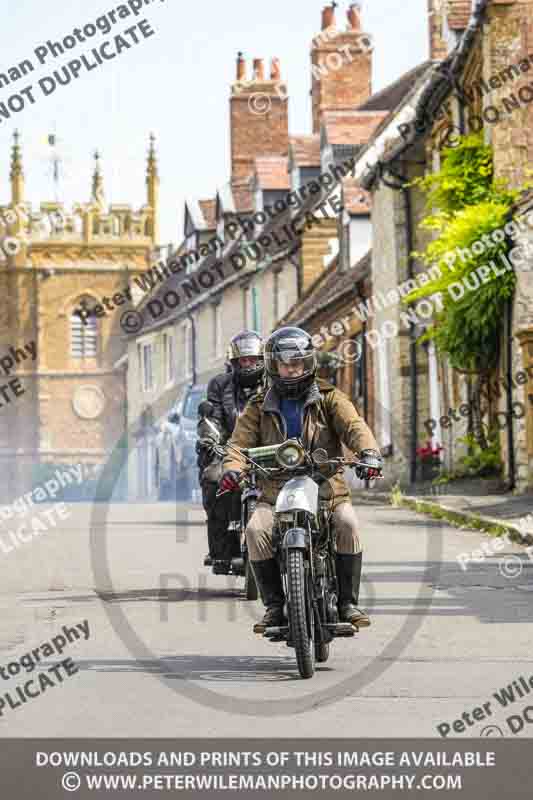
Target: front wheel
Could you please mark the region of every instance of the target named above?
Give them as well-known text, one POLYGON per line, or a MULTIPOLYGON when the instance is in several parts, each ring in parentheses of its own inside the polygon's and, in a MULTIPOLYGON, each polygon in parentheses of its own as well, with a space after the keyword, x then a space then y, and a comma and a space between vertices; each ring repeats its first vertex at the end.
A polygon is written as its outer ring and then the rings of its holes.
POLYGON ((306 577, 303 552, 299 550, 289 550, 287 564, 288 608, 291 640, 294 644, 299 672, 302 678, 311 678, 314 673, 314 643, 310 635, 314 628, 314 620, 309 618, 309 605, 307 601, 307 594, 306 577))

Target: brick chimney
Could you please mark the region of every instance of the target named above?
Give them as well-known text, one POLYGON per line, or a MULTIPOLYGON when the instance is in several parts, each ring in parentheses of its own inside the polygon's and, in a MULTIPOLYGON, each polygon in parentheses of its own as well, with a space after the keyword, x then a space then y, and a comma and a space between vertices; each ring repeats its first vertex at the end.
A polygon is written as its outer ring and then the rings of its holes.
POLYGON ((326 30, 330 27, 335 25, 335 8, 336 6, 332 4, 331 6, 327 6, 323 9, 322 14, 322 30, 326 30))
POLYGON ((362 31, 360 15, 360 6, 353 2, 347 13, 347 26, 345 31, 337 30, 335 26, 335 4, 324 7, 322 14, 322 31, 312 40, 311 53, 313 133, 319 133, 323 111, 333 111, 352 110, 366 100, 371 94, 372 55, 368 46, 368 38, 362 31))
POLYGON ((237 79, 231 86, 230 109, 232 182, 241 181, 253 175, 255 158, 259 156, 275 155, 284 156, 288 154, 289 133, 288 124, 288 102, 287 85, 281 78, 279 59, 273 58, 271 64, 270 77, 266 79, 263 59, 253 59, 253 76, 251 80, 246 80, 246 64, 240 52, 237 62, 237 79))
POLYGON ((361 25, 360 14, 361 10, 359 4, 353 3, 349 8, 347 14, 349 26, 354 30, 360 31, 361 25))
POLYGON ((445 11, 446 0, 428 0, 428 17, 429 39, 429 55, 430 59, 439 61, 444 59, 447 55, 447 46, 443 36, 444 15, 445 11))
POLYGON ((239 51, 237 59, 237 68, 236 81, 244 81, 246 78, 246 64, 243 58, 243 53, 239 51))

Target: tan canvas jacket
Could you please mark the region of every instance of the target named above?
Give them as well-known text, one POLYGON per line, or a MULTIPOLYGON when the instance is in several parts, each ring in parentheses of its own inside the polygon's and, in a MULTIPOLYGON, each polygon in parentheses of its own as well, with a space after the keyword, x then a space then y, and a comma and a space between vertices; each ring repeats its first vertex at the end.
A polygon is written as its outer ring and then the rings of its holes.
MULTIPOLYGON (((352 403, 345 394, 319 378, 311 388, 305 401, 302 440, 305 448, 312 451, 323 447, 331 458, 343 456, 342 443, 356 454, 366 449, 380 450, 369 428, 352 403)), ((237 421, 230 442, 241 449, 281 443, 286 440, 285 424, 279 408, 279 396, 271 387, 266 393, 259 393, 250 400, 244 412, 237 421)), ((328 480, 333 494, 333 507, 350 499, 349 489, 341 473, 328 480)), ((274 504, 283 481, 269 481, 258 476, 258 484, 263 492, 262 500, 274 504)), ((245 459, 228 449, 223 465, 223 471, 232 470, 242 471, 246 465, 245 459)))

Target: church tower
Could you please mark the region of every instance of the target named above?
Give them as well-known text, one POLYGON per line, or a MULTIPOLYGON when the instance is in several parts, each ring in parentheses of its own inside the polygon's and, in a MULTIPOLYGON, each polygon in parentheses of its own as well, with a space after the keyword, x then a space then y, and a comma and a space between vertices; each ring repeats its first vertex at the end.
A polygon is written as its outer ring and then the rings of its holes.
POLYGON ((0 305, 0 455, 2 474, 0 503, 5 503, 41 484, 58 467, 78 464, 103 466, 125 429, 125 337, 119 323, 122 314, 132 306, 121 294, 133 279, 151 266, 158 235, 158 179, 154 136, 150 137, 148 156, 148 203, 136 211, 128 204, 108 204, 105 197, 102 159, 96 151, 89 202, 77 203, 70 212, 58 201, 42 202, 36 212, 25 200, 22 144, 16 131, 11 156, 11 201, 0 209, 0 289, 4 301, 0 305), (84 322, 76 312, 80 307, 92 311, 108 299, 104 314, 91 313, 84 322))

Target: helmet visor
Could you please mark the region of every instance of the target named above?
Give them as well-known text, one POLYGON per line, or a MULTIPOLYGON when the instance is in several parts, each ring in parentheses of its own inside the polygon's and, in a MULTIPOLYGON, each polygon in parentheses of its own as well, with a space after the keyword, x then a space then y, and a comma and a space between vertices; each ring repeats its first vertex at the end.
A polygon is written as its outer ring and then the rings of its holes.
POLYGON ((284 348, 273 354, 266 355, 266 363, 269 374, 274 377, 291 378, 300 378, 314 372, 315 368, 315 356, 314 352, 304 354, 300 349, 292 348, 284 348))
POLYGON ((230 346, 231 359, 237 359, 243 357, 258 357, 262 356, 263 350, 263 343, 259 336, 255 334, 243 334, 234 338, 231 343, 230 346))

